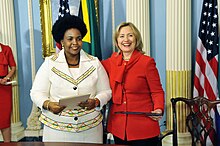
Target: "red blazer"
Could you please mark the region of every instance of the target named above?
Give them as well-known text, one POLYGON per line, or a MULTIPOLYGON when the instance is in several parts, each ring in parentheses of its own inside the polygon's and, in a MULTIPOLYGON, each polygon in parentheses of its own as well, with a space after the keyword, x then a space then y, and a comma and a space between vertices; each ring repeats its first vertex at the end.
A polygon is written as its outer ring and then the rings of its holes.
POLYGON ((8 66, 13 67, 11 66, 16 66, 16 65, 13 55, 12 51, 10 47, 2 44, 0 42, 0 45, 2 49, 0 52, 0 76, 6 76, 8 73, 8 66))
POLYGON ((110 115, 108 121, 108 131, 114 135, 122 139, 132 140, 143 139, 154 137, 160 135, 160 131, 159 122, 155 121, 150 118, 143 115, 135 115, 115 114, 116 111, 127 111, 146 112, 150 112, 156 109, 160 109, 164 110, 164 92, 162 88, 158 71, 156 67, 156 64, 153 58, 146 56, 135 50, 132 55, 129 61, 127 62, 122 59, 122 54, 114 53, 109 59, 102 61, 103 65, 105 68, 109 76, 111 89, 112 89, 112 99, 113 103, 110 110, 110 115))

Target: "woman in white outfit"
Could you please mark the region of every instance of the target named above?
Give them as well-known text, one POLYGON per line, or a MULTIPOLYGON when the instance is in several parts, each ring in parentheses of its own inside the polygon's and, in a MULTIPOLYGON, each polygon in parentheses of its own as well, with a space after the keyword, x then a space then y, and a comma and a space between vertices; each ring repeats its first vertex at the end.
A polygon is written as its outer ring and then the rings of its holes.
POLYGON ((57 20, 53 26, 52 33, 55 41, 61 44, 63 49, 58 53, 49 57, 46 57, 44 62, 39 69, 34 80, 30 95, 32 100, 42 111, 42 113, 39 119, 44 124, 43 135, 43 142, 67 142, 98 143, 102 143, 103 139, 102 115, 100 111, 105 104, 111 99, 111 90, 109 84, 109 80, 105 70, 97 58, 84 52, 82 48, 82 38, 86 35, 87 31, 85 23, 80 18, 75 16, 68 15, 57 20), (58 104, 59 99, 66 97, 73 97, 77 95, 83 95, 86 94, 91 94, 90 99, 79 104, 81 108, 73 109, 66 109, 58 104))

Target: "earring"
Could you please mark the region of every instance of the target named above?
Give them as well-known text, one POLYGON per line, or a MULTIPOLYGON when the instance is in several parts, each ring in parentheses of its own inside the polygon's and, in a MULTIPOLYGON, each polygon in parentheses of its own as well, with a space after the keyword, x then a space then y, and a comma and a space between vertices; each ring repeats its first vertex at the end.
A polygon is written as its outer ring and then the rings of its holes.
POLYGON ((61 45, 62 49, 64 49, 64 45, 62 43, 61 45))

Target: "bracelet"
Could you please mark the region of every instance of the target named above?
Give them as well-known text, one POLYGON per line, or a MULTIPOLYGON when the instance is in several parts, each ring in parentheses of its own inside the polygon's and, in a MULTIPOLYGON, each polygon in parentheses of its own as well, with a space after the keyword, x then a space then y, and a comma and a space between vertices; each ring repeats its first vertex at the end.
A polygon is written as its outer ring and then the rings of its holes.
POLYGON ((10 77, 5 76, 3 79, 6 79, 7 81, 10 80, 10 77))
POLYGON ((49 107, 50 101, 48 101, 46 105, 46 109, 49 111, 50 111, 49 107))

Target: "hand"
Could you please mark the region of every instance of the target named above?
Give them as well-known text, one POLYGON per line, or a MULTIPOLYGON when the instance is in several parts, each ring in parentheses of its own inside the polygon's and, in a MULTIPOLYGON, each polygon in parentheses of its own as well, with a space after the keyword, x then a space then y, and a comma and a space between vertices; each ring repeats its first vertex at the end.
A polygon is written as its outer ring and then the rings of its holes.
POLYGON ((89 99, 85 101, 79 103, 79 106, 87 110, 90 110, 95 108, 96 106, 96 100, 94 99, 89 99))
POLYGON ((47 111, 48 110, 55 114, 60 114, 58 113, 62 112, 65 107, 66 106, 59 106, 58 102, 53 102, 49 101, 48 107, 47 111))
MULTIPOLYGON (((151 116, 149 117, 156 121, 158 121, 163 117, 161 116, 151 116)), ((151 113, 155 113, 162 114, 162 110, 161 109, 157 109, 153 111, 151 111, 151 113)))
POLYGON ((0 84, 5 85, 5 84, 7 81, 7 79, 5 78, 1 79, 0 80, 0 84))

